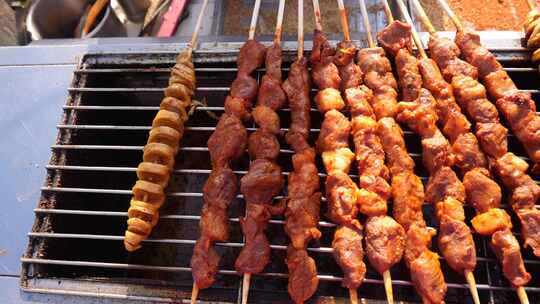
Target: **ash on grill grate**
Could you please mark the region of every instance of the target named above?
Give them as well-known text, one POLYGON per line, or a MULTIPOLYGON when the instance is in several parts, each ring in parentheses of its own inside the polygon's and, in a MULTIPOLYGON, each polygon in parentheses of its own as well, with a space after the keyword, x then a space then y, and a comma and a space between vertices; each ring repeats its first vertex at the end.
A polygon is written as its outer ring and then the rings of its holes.
MULTIPOLYGON (((198 218, 202 204, 201 189, 210 172, 209 157, 206 142, 217 122, 205 112, 223 113, 223 102, 235 74, 234 56, 198 53, 196 57, 197 91, 196 98, 207 103, 205 107, 198 108, 189 121, 168 192, 168 198, 161 212, 161 220, 149 239, 139 251, 129 254, 124 249, 122 241, 132 185, 136 179, 135 170, 142 157, 142 150, 153 118, 158 109, 174 58, 174 54, 150 55, 87 55, 76 72, 68 101, 64 109, 64 120, 58 125, 59 133, 47 171, 47 178, 38 207, 27 253, 23 259, 23 289, 30 291, 115 297, 137 300, 167 301, 189 297, 192 284, 189 262, 194 242, 198 236, 198 218)), ((272 220, 269 230, 273 259, 263 275, 252 277, 250 301, 280 303, 289 301, 286 286, 285 247, 288 241, 284 232, 282 217, 272 220)), ((232 230, 230 243, 217 245, 217 249, 223 257, 217 282, 214 287, 201 293, 200 300, 237 302, 241 279, 233 270, 235 259, 242 246, 242 234, 237 220, 245 208, 241 196, 233 202, 230 212, 232 230)), ((482 302, 503 303, 516 302, 517 298, 502 276, 499 264, 487 246, 486 239, 475 234, 479 262, 475 272, 482 302)), ((321 221, 322 239, 309 247, 317 262, 321 281, 314 302, 332 297, 348 297, 347 290, 340 287, 340 274, 331 254, 333 224, 321 221)), ((510 67, 511 75, 523 89, 532 90, 537 96, 540 78, 531 76, 535 71, 525 67, 526 63, 503 55, 503 62, 510 67)), ((392 269, 395 299, 404 301, 421 302, 410 283, 407 268, 401 263, 392 269)), ((442 262, 449 289, 446 303, 463 303, 464 299, 471 302, 465 281, 442 262)), ((362 298, 386 301, 381 279, 375 271, 368 267, 367 280, 358 291, 362 298)), ((526 267, 535 277, 527 289, 531 302, 540 302, 540 263, 526 250, 526 267)), ((417 163, 418 174, 425 178, 426 173, 421 164, 419 139, 410 132, 406 132, 407 145, 417 163)), ((291 170, 291 151, 283 140, 279 162, 287 175, 291 170)), ((311 140, 316 140, 322 117, 313 109, 311 140)), ((233 167, 240 176, 249 168, 247 156, 233 167)), ((428 224, 435 227, 433 208, 427 204, 424 208, 428 224)), ((290 112, 286 109, 279 111, 284 129, 290 122, 290 112)), ((520 145, 510 136, 509 143, 515 153, 525 155, 520 145)), ((466 206, 467 218, 472 218, 473 210, 466 206)), ((323 172, 322 163, 318 159, 319 172, 323 172)))

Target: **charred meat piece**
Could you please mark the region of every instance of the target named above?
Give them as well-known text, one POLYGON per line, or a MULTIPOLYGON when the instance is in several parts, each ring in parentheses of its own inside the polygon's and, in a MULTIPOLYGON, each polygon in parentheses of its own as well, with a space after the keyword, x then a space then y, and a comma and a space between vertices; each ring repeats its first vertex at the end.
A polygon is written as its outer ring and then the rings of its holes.
POLYGON ((525 269, 523 260, 521 255, 519 243, 510 230, 506 229, 507 230, 501 230, 494 233, 490 244, 503 266, 503 271, 506 278, 510 281, 513 286, 517 287, 525 285, 531 280, 531 276, 525 269))
POLYGON ((366 267, 363 261, 364 252, 362 246, 362 227, 358 221, 354 220, 345 225, 341 225, 336 229, 332 245, 335 260, 344 272, 344 278, 342 282, 342 286, 349 289, 355 289, 359 287, 364 279, 366 270, 366 267))
POLYGON ((390 217, 385 215, 381 216, 370 217, 367 221, 365 227, 366 250, 367 256, 372 266, 381 274, 390 269, 390 267, 400 261, 405 247, 405 231, 402 226, 390 217))

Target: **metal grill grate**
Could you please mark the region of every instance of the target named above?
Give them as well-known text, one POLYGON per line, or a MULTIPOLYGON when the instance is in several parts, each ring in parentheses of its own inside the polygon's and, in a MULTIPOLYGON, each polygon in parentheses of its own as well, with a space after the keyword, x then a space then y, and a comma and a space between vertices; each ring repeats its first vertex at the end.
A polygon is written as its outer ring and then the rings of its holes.
MULTIPOLYGON (((223 101, 235 76, 235 53, 202 52, 196 53, 197 99, 206 102, 207 106, 197 108, 190 119, 168 191, 168 198, 162 209, 160 223, 140 251, 127 255, 122 242, 132 186, 136 179, 135 170, 142 157, 142 151, 152 119, 158 109, 176 54, 142 54, 138 55, 104 54, 86 55, 75 72, 68 100, 63 109, 64 116, 58 127, 58 141, 52 146, 52 156, 47 169, 47 177, 38 206, 35 210, 36 218, 27 252, 22 259, 23 267, 22 286, 25 291, 170 302, 189 298, 192 282, 189 264, 193 245, 198 235, 198 223, 202 199, 201 188, 211 170, 206 142, 217 122, 208 115, 208 111, 220 115, 223 111, 223 101)), ((285 251, 288 240, 283 230, 283 218, 276 218, 271 221, 268 233, 272 246, 272 261, 263 274, 253 277, 250 295, 252 302, 287 303, 285 251)), ((231 242, 217 244, 217 250, 223 256, 217 283, 200 294, 201 300, 237 303, 241 279, 234 270, 234 261, 242 245, 242 236, 237 218, 243 214, 244 203, 240 194, 231 206, 231 242)), ((488 247, 485 238, 475 235, 478 263, 475 273, 482 303, 515 303, 518 299, 501 274, 500 266, 488 247)), ((313 301, 329 298, 348 298, 347 290, 340 287, 340 272, 331 255, 332 223, 321 221, 320 226, 324 237, 310 245, 310 254, 316 259, 321 283, 313 301)), ((520 88, 531 91, 537 100, 540 96, 540 78, 536 76, 536 70, 528 67, 525 50, 508 49, 495 52, 520 88)), ((442 265, 448 284, 447 303, 470 303, 471 299, 463 278, 455 273, 443 261, 442 265)), ((392 269, 395 298, 402 301, 420 302, 409 280, 408 272, 403 262, 392 269)), ((381 278, 374 270, 368 267, 367 279, 357 293, 374 302, 386 300, 381 278)), ((526 289, 533 304, 540 301, 540 262, 527 250, 524 263, 535 278, 526 289)), ((419 138, 407 130, 405 134, 408 148, 417 163, 417 173, 426 181, 426 173, 421 164, 419 138)), ((287 175, 291 170, 290 159, 292 152, 283 140, 279 163, 287 175)), ((322 115, 312 108, 311 143, 318 135, 322 115)), ((239 176, 245 174, 248 167, 248 155, 233 167, 239 176)), ((436 227, 432 206, 424 205, 424 211, 429 225, 436 227)), ((526 156, 516 139, 510 136, 509 141, 512 151, 521 156, 526 156)), ((290 124, 290 110, 284 109, 279 112, 284 127, 290 124)), ((467 219, 472 219, 473 209, 466 206, 467 219)), ((264 71, 260 69, 256 77, 260 79, 264 71)), ((320 172, 324 172, 322 164, 318 159, 320 172)))

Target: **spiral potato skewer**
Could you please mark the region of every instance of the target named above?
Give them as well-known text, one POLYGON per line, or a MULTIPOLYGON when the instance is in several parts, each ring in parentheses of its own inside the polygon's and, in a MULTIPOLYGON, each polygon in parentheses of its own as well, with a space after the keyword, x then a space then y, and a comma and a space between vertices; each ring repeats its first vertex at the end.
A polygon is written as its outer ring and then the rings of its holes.
POLYGON ((175 65, 172 69, 168 87, 165 90, 165 96, 161 102, 160 109, 153 120, 147 143, 143 150, 143 161, 136 170, 138 180, 132 189, 133 194, 128 211, 128 227, 125 233, 124 243, 126 250, 131 252, 141 248, 141 242, 147 238, 158 221, 159 217, 159 209, 165 201, 165 188, 167 187, 184 130, 184 125, 188 118, 186 110, 191 106, 196 84, 195 72, 192 60, 192 52, 188 49, 178 55, 175 65))

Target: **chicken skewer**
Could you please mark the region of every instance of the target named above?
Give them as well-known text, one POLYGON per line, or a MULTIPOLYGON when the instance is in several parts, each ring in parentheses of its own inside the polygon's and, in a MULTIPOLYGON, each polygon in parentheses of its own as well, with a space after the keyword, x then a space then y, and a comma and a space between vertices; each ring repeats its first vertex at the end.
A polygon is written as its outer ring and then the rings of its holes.
POLYGON ((213 247, 213 243, 219 241, 223 242, 229 239, 229 219, 227 213, 228 207, 236 195, 237 191, 237 179, 230 166, 232 162, 244 155, 248 141, 247 132, 243 122, 251 119, 251 112, 252 103, 257 94, 257 81, 250 75, 264 62, 266 49, 263 45, 254 40, 255 31, 260 4, 260 0, 256 0, 254 8, 248 39, 240 50, 237 61, 238 69, 237 76, 231 86, 230 94, 225 101, 225 113, 221 116, 214 132, 207 141, 212 165, 212 171, 203 188, 203 205, 200 222, 201 235, 194 247, 191 265, 194 281, 191 302, 195 303, 200 289, 208 288, 213 284, 218 269, 220 257, 213 247))
MULTIPOLYGON (((317 24, 313 39, 313 48, 310 60, 312 64, 312 77, 319 90, 315 98, 319 111, 325 115, 317 143, 317 150, 321 154, 326 171, 328 175, 325 182, 326 196, 328 204, 328 218, 337 224, 332 245, 336 262, 341 268, 344 274, 342 286, 348 288, 351 303, 358 303, 356 290, 362 283, 365 276, 366 267, 363 261, 362 234, 362 226, 357 219, 359 198, 359 190, 348 174, 354 155, 348 146, 351 125, 348 119, 339 111, 346 107, 340 92, 341 79, 338 70, 333 61, 335 52, 322 32, 322 26, 317 24)), ((320 16, 320 12, 317 11, 318 3, 314 0, 315 16, 320 16)))
MULTIPOLYGON (((397 83, 393 76, 389 60, 385 57, 383 49, 376 47, 369 28, 369 21, 366 12, 364 0, 360 0, 361 11, 369 41, 369 48, 360 50, 358 54, 358 61, 360 68, 364 75, 364 82, 373 92, 373 96, 369 101, 378 120, 377 129, 386 157, 386 162, 390 172, 392 193, 394 203, 393 216, 406 229, 405 256, 405 262, 410 271, 413 284, 425 303, 441 303, 444 299, 447 288, 440 266, 439 257, 436 253, 429 250, 431 239, 436 233, 434 229, 426 226, 422 212, 422 206, 424 202, 424 187, 419 177, 414 174, 414 162, 407 152, 403 132, 394 118, 397 114, 397 83)), ((388 15, 389 21, 394 18, 388 15)))
POLYGON ((286 262, 289 274, 288 283, 288 291, 290 296, 295 303, 302 303, 310 298, 317 289, 318 283, 317 270, 315 260, 308 255, 307 248, 309 241, 320 239, 321 233, 317 228, 319 220, 321 198, 319 177, 315 162, 316 152, 308 143, 309 131, 311 123, 310 116, 311 103, 310 96, 310 82, 307 61, 303 53, 303 3, 299 3, 298 12, 298 44, 297 59, 292 65, 287 79, 282 86, 287 96, 291 111, 291 123, 290 128, 286 135, 286 140, 295 152, 292 158, 293 170, 288 178, 288 196, 284 200, 286 205, 284 229, 291 241, 287 248, 286 262))
POLYGON ((347 16, 344 12, 343 0, 338 1, 341 14, 342 29, 344 33, 344 40, 338 44, 334 62, 338 69, 341 79, 341 90, 351 115, 351 132, 355 148, 355 153, 359 175, 360 212, 368 216, 365 226, 366 254, 371 264, 383 277, 388 303, 393 303, 393 295, 390 268, 401 260, 405 244, 405 232, 402 226, 393 219, 387 215, 387 201, 390 195, 390 187, 388 183, 389 175, 388 168, 384 165, 385 157, 380 139, 377 134, 377 123, 374 119, 373 111, 369 103, 372 93, 370 89, 362 85, 362 74, 354 59, 357 49, 349 39, 347 16))
POLYGON ((143 162, 138 165, 137 172, 138 180, 132 189, 133 195, 128 212, 128 227, 125 233, 124 244, 126 250, 131 252, 141 248, 141 242, 147 238, 158 221, 159 217, 159 209, 165 201, 165 189, 168 184, 171 172, 174 166, 174 161, 184 129, 184 125, 188 118, 187 109, 191 106, 196 84, 192 55, 197 39, 202 20, 208 1, 204 0, 192 37, 187 48, 177 56, 176 63, 172 69, 168 87, 165 90, 165 96, 161 102, 160 109, 153 121, 148 140, 143 153, 143 162))
POLYGON ((249 136, 248 147, 249 154, 252 160, 248 172, 241 180, 241 190, 246 202, 246 212, 245 217, 241 218, 240 222, 245 238, 245 244, 236 260, 235 267, 238 272, 243 274, 242 299, 243 304, 247 303, 249 291, 251 275, 261 272, 270 260, 270 245, 265 233, 266 227, 272 215, 282 214, 284 208, 280 205, 272 205, 272 200, 283 188, 284 180, 280 166, 276 162, 280 148, 277 136, 281 134, 279 117, 276 111, 281 108, 286 101, 286 97, 281 87, 281 63, 282 59, 281 38, 283 15, 286 0, 280 0, 273 44, 266 50, 266 74, 262 79, 257 98, 257 105, 252 112, 253 118, 260 128, 249 136))
MULTIPOLYGON (((426 54, 403 1, 397 0, 398 5, 409 25, 397 22, 389 26, 386 35, 379 35, 384 40, 390 38, 394 31, 399 29, 397 37, 392 37, 390 42, 408 38, 409 45, 405 45, 396 52, 395 58, 404 100, 400 105, 400 113, 397 117, 422 137, 423 157, 430 173, 430 177, 427 188, 428 199, 436 208, 439 225, 439 246, 447 262, 452 269, 464 275, 468 283, 475 304, 480 303, 473 272, 476 265, 476 251, 471 231, 465 223, 463 204, 466 200, 471 201, 471 195, 476 189, 478 182, 462 184, 455 172, 450 167, 456 164, 464 174, 474 167, 481 167, 486 163, 475 136, 468 132, 466 118, 458 111, 452 111, 444 102, 448 103, 449 95, 442 96, 440 88, 429 84, 434 82, 426 71, 432 66, 426 54), (421 59, 416 59, 409 51, 411 35, 417 46, 421 59), (437 121, 443 126, 442 130, 437 127, 437 121), (452 147, 446 138, 451 139, 452 147), (455 128, 462 125, 464 129, 455 128)), ((496 195, 500 196, 500 187, 487 176, 481 179, 495 189, 496 195)))
MULTIPOLYGON (((425 71, 430 77, 433 88, 446 86, 449 93, 446 102, 442 99, 444 91, 440 90, 441 102, 446 104, 455 113, 461 110, 456 100, 474 121, 477 127, 477 135, 480 140, 482 150, 490 157, 495 165, 491 166, 494 172, 501 176, 504 184, 512 191, 512 186, 508 184, 508 172, 515 171, 513 160, 517 159, 513 154, 507 153, 506 144, 506 129, 499 124, 494 105, 487 100, 484 87, 476 81, 476 69, 472 66, 458 58, 459 51, 456 45, 450 40, 436 37, 436 32, 419 2, 413 1, 414 6, 422 22, 431 34, 429 45, 434 62, 425 65, 425 71), (487 132, 481 133, 483 125, 487 123, 502 130, 503 140, 499 142, 493 141, 498 138, 487 132), (495 114, 491 120, 487 120, 479 115, 481 109, 491 109, 495 114), (441 73, 437 68, 437 63, 441 69, 446 79, 451 85, 445 82, 441 73), (480 96, 475 98, 470 96, 480 96)), ((518 242, 511 233, 511 225, 509 216, 504 210, 499 209, 501 196, 495 185, 489 187, 489 171, 485 160, 481 160, 482 151, 477 148, 469 150, 469 154, 478 156, 477 169, 472 166, 468 169, 463 166, 462 171, 466 171, 464 180, 466 185, 470 183, 471 193, 471 203, 476 210, 478 214, 472 222, 476 230, 485 235, 492 235, 492 247, 503 264, 503 271, 508 280, 516 287, 521 301, 527 303, 525 291, 523 287, 530 279, 530 275, 525 270, 518 242), (478 188, 487 189, 488 196, 477 191, 478 188)), ((448 125, 448 129, 463 129, 462 133, 471 126, 465 116, 459 118, 457 114, 449 114, 446 122, 441 122, 448 125), (460 119, 461 123, 453 123, 460 119), (468 127, 458 127, 459 125, 468 127)), ((521 172, 517 177, 521 176, 522 181, 526 181, 521 172)), ((459 150, 466 152, 464 148, 459 150)))

